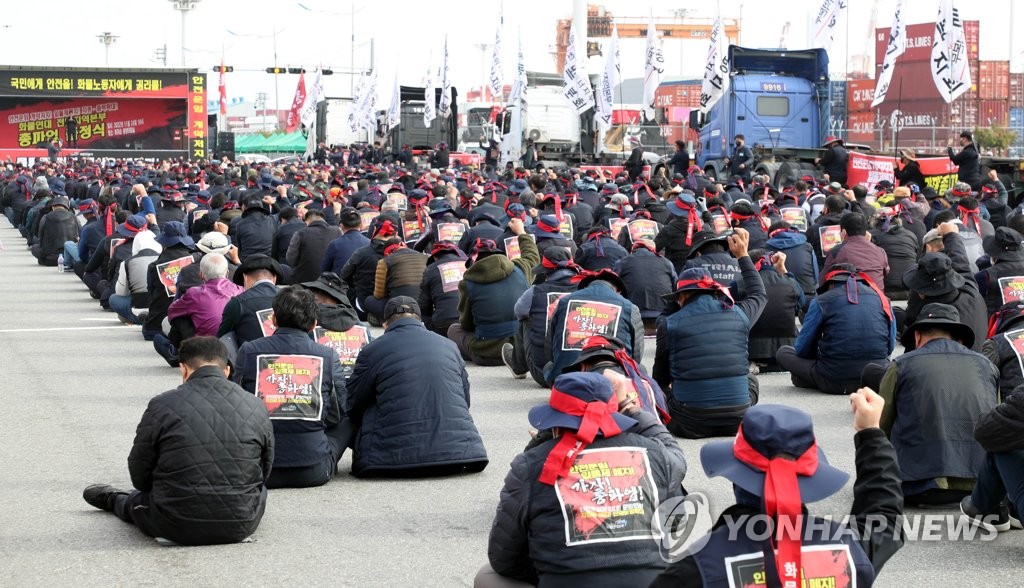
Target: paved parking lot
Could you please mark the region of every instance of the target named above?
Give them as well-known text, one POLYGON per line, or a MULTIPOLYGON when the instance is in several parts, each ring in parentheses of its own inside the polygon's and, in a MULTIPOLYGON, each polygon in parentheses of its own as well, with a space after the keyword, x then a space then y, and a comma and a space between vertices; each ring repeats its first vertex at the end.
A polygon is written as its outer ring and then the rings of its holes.
MULTIPOLYGON (((126 460, 136 425, 150 396, 178 385, 180 376, 157 356, 136 328, 122 326, 112 313, 103 312, 74 276, 38 266, 5 220, 0 220, 0 237, 7 250, 0 253, 0 356, 5 376, 0 381, 0 396, 7 408, 0 417, 0 441, 5 449, 0 458, 0 586, 210 586, 217 585, 466 586, 485 559, 487 535, 508 463, 528 440, 527 409, 546 400, 546 392, 527 380, 513 380, 505 368, 469 368, 473 398, 472 410, 492 462, 483 473, 471 476, 417 481, 363 481, 350 477, 347 454, 336 479, 319 489, 272 490, 265 518, 252 544, 195 548, 165 548, 110 515, 94 510, 81 499, 81 490, 94 481, 129 486, 126 460)), ((878 586, 985 586, 1005 583, 1020 566, 1024 552, 1024 532, 1012 531, 991 542, 911 542, 884 568, 878 586)), ((813 413, 819 442, 837 467, 853 472, 853 433, 846 399, 794 389, 783 375, 768 375, 761 378, 762 402, 791 404, 813 413)), ((700 442, 680 440, 688 461, 687 489, 708 494, 714 516, 731 503, 731 489, 723 479, 707 480, 697 461, 700 442)), ((837 495, 812 507, 814 513, 842 516, 852 503, 852 482, 837 495)))

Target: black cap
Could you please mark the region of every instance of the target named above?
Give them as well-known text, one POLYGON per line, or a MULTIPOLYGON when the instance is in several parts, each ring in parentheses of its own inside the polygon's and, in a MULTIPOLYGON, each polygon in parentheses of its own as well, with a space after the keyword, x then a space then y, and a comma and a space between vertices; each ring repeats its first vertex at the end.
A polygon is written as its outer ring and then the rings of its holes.
POLYGON ((384 322, 388 322, 392 316, 400 314, 413 314, 421 318, 421 310, 417 302, 414 298, 407 296, 399 296, 389 299, 385 307, 383 318, 384 322))

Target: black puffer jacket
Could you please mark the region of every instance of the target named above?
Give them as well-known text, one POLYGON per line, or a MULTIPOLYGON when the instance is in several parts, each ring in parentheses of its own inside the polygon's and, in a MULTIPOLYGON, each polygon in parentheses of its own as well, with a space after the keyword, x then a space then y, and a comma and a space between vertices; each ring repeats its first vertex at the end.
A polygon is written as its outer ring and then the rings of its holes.
POLYGON ((974 437, 986 451, 995 453, 1000 452, 1015 451, 1024 448, 1024 386, 1019 386, 998 405, 991 411, 981 416, 975 424, 974 437))
POLYGON ((383 250, 387 241, 380 239, 373 239, 370 243, 356 250, 342 269, 339 275, 349 286, 349 291, 354 293, 356 299, 361 300, 368 296, 372 296, 374 291, 377 263, 384 257, 383 250))
MULTIPOLYGON (((456 323, 459 319, 459 295, 458 282, 445 284, 442 274, 442 267, 449 263, 460 264, 464 267, 465 257, 454 251, 442 251, 428 258, 429 263, 423 272, 418 300, 426 327, 440 333, 442 328, 446 331, 448 325, 456 323)), ((458 270, 457 266, 447 266, 458 270)))
POLYGON ((217 366, 204 366, 195 371, 185 384, 151 399, 139 425, 128 462, 132 483, 139 490, 151 494, 150 508, 164 537, 179 543, 196 544, 237 542, 255 532, 263 514, 260 496, 274 460, 273 432, 266 408, 255 396, 227 380, 217 366))
POLYGON ((390 324, 383 335, 365 346, 359 354, 352 374, 347 381, 348 396, 346 413, 357 429, 352 460, 352 474, 359 476, 392 475, 411 470, 424 474, 432 468, 442 470, 461 465, 470 470, 481 471, 488 461, 482 440, 469 412, 470 386, 464 362, 454 342, 425 329, 422 323, 414 318, 402 318, 390 324))
MULTIPOLYGON (((528 449, 514 458, 500 494, 500 501, 488 541, 488 558, 493 569, 501 575, 542 586, 646 586, 667 564, 661 559, 656 539, 593 543, 587 542, 568 547, 565 515, 554 487, 542 483, 538 480, 545 461, 557 442, 553 438, 528 449)), ((653 414, 639 411, 628 414, 639 421, 637 425, 614 437, 596 439, 587 449, 631 448, 646 452, 659 501, 682 495, 682 481, 686 471, 685 458, 675 439, 653 414)), ((654 512, 645 512, 645 516, 652 516, 654 512)))

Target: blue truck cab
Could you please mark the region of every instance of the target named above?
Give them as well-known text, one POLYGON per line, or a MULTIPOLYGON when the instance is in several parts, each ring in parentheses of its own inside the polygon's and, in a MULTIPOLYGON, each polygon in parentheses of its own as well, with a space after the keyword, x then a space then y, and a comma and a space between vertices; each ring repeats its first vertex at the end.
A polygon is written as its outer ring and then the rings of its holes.
POLYGON ((699 128, 698 165, 719 178, 732 149, 732 139, 738 134, 744 135, 748 146, 754 148, 759 157, 777 150, 817 150, 828 132, 829 103, 828 56, 823 49, 791 51, 750 49, 731 45, 728 49, 732 75, 729 89, 703 118, 698 111, 691 112, 691 128, 699 128))

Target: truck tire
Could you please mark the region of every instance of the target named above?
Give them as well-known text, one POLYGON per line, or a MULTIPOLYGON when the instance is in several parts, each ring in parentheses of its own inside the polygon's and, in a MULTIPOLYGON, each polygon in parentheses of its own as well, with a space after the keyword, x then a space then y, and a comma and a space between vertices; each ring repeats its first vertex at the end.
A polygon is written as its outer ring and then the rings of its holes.
POLYGON ((776 186, 775 179, 782 164, 778 163, 762 163, 755 166, 754 174, 759 175, 765 175, 769 176, 769 185, 776 186))
POLYGON ((780 190, 787 185, 792 185, 804 175, 801 163, 790 161, 786 161, 780 164, 772 183, 773 186, 780 190))

